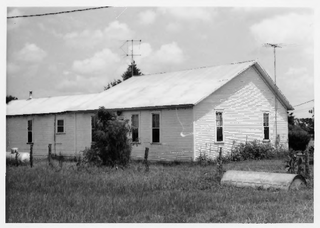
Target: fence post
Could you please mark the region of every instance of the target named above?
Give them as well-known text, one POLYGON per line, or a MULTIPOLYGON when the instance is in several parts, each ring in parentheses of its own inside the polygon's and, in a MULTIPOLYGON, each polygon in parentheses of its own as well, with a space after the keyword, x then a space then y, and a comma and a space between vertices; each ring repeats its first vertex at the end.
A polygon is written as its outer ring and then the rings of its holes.
POLYGON ((145 149, 144 163, 145 163, 146 170, 144 171, 148 172, 149 171, 149 167, 148 156, 149 149, 147 146, 145 149))
POLYGON ((30 166, 32 169, 33 165, 33 143, 30 143, 30 166))
POLYGON ((219 147, 219 156, 217 162, 217 166, 219 177, 221 177, 222 179, 223 171, 222 156, 222 147, 219 147))
POLYGON ((305 160, 304 158, 305 162, 305 175, 308 179, 310 174, 309 161, 309 148, 310 142, 309 142, 307 147, 305 151, 305 160))
POLYGON ((49 166, 51 163, 51 148, 52 144, 48 144, 48 160, 49 166))

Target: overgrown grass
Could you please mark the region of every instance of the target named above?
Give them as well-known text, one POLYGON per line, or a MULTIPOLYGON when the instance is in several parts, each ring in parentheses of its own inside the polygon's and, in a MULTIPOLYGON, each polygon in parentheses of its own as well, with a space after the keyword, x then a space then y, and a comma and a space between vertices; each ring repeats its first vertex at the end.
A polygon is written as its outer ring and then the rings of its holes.
MULTIPOLYGON (((150 171, 146 173, 141 163, 131 163, 127 169, 93 168, 86 170, 76 170, 75 163, 65 162, 62 169, 58 172, 47 165, 45 161, 36 161, 33 168, 26 166, 8 166, 6 174, 6 222, 74 222, 78 223, 89 222, 105 222, 109 223, 118 222, 142 222, 163 223, 168 222, 239 223, 294 223, 299 222, 308 223, 313 222, 313 187, 296 191, 269 191, 253 189, 221 186, 215 177, 216 167, 211 165, 203 166, 192 164, 177 164, 173 165, 157 164, 150 164, 150 171)), ((256 161, 230 162, 223 167, 227 170, 231 169, 281 172, 285 172, 283 161, 279 160, 263 160, 256 161)))

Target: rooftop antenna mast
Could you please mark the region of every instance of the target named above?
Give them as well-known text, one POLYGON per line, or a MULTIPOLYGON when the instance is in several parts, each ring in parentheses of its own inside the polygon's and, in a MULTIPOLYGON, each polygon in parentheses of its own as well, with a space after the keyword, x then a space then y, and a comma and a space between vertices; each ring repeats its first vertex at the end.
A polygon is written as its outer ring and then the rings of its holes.
POLYGON ((137 40, 131 39, 133 40, 126 40, 124 44, 121 47, 126 43, 127 43, 127 47, 130 42, 131 44, 131 54, 129 54, 129 50, 127 50, 126 55, 127 56, 131 56, 131 62, 132 72, 132 76, 134 75, 133 70, 134 55, 135 56, 141 56, 141 54, 134 54, 134 44, 135 42, 139 42, 139 44, 141 44, 141 40, 137 40))
MULTIPOLYGON (((274 83, 276 88, 277 88, 276 81, 276 48, 281 48, 283 47, 279 44, 271 43, 265 43, 264 46, 267 47, 271 47, 273 48, 274 56, 274 83)), ((278 146, 278 142, 277 125, 277 98, 275 94, 275 136, 276 136, 275 141, 275 145, 276 147, 278 146)), ((277 95, 277 90, 276 93, 277 95)))

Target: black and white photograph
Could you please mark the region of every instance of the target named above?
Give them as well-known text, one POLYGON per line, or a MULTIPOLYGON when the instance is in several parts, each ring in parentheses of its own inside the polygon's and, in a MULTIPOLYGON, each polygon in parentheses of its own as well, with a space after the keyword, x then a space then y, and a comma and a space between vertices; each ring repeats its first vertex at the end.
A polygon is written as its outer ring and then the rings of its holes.
POLYGON ((138 223, 265 224, 298 223, 315 224, 314 212, 315 202, 314 153, 315 141, 315 93, 316 57, 318 17, 315 1, 237 1, 227 1, 224 5, 219 1, 156 1, 152 2, 94 1, 27 1, 6 1, 1 8, 4 15, 2 62, 2 84, 6 97, 1 126, 3 137, 2 145, 6 145, 6 157, 3 161, 4 223, 64 223, 138 223))

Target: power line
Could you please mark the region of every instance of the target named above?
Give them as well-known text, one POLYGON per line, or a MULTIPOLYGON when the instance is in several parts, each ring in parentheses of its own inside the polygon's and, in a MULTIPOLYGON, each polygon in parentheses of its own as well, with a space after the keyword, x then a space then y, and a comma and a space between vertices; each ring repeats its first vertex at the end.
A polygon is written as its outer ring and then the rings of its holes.
POLYGON ((307 101, 303 103, 293 106, 294 107, 296 107, 310 102, 314 101, 314 99, 307 101))
POLYGON ((8 19, 20 18, 27 17, 32 17, 47 16, 61 14, 71 13, 84 11, 95 10, 107 8, 110 8, 110 6, 104 6, 100 7, 96 7, 83 9, 78 9, 74 10, 64 11, 50 13, 36 14, 28 15, 24 15, 12 16, 6 18, 8 19))

